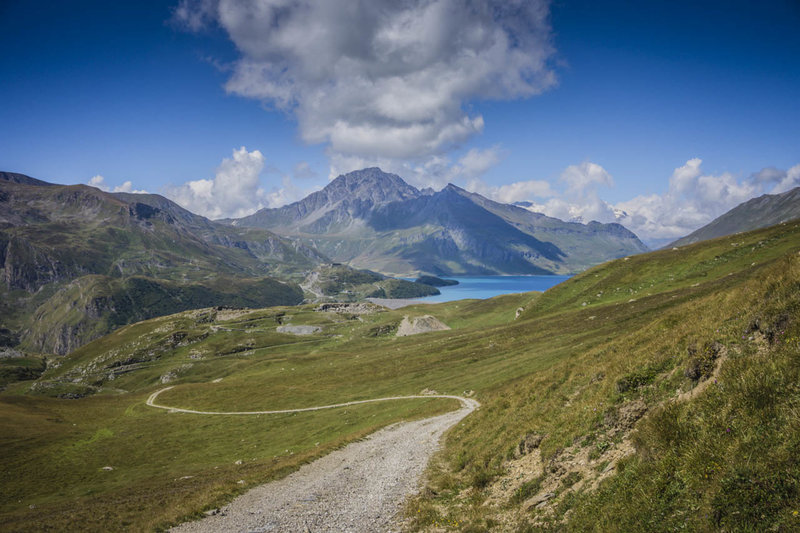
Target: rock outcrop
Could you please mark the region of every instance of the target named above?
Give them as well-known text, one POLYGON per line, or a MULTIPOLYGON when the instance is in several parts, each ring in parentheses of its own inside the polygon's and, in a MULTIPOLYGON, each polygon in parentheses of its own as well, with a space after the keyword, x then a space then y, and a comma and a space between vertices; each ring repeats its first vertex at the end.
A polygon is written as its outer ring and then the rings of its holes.
POLYGON ((396 335, 398 337, 407 336, 436 331, 450 330, 451 328, 434 317, 430 315, 409 318, 408 316, 404 317, 399 326, 396 335))

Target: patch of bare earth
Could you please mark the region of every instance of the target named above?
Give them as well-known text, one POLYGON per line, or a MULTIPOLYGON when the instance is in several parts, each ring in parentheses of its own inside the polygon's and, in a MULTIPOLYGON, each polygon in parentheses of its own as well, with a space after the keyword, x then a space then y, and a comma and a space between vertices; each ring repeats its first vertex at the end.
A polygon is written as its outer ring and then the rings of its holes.
POLYGON ((451 328, 436 318, 430 315, 409 318, 408 315, 404 317, 399 326, 396 335, 398 337, 407 336, 436 331, 450 330, 451 328))

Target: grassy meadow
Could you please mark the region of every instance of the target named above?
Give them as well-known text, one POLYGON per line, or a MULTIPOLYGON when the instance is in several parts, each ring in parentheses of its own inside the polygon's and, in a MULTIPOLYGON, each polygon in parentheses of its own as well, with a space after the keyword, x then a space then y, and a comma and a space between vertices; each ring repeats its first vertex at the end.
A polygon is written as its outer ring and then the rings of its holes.
POLYGON ((249 487, 292 471, 299 465, 388 424, 454 409, 457 402, 438 399, 402 400, 290 415, 210 416, 175 413, 146 407, 147 396, 168 385, 176 386, 158 397, 161 404, 207 411, 287 409, 434 390, 440 393, 474 395, 483 406, 448 433, 444 447, 431 466, 426 489, 407 506, 408 528, 419 530, 710 530, 792 530, 800 527, 800 414, 800 326, 800 227, 793 223, 680 248, 621 259, 595 267, 542 294, 533 293, 405 308, 360 315, 316 312, 311 305, 241 312, 206 308, 129 325, 54 361, 39 380, 11 383, 0 396, 0 448, 4 457, 0 481, 0 530, 150 530, 163 528, 219 505, 249 487), (403 316, 433 315, 454 329, 398 338, 393 333, 403 316), (322 330, 306 337, 276 332, 277 325, 316 325, 322 330))

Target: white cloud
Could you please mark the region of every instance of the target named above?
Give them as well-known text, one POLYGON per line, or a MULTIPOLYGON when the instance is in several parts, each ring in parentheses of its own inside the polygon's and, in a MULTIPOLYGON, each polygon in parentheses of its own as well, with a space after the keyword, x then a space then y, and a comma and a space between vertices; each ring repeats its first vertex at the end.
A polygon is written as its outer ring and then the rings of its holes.
POLYGON ((560 180, 567 185, 567 192, 578 196, 582 196, 596 189, 597 186, 613 186, 614 182, 612 176, 601 166, 595 163, 589 162, 584 162, 578 165, 572 165, 566 168, 560 176, 560 180))
POLYGON ((769 189, 770 194, 779 194, 790 190, 796 187, 800 186, 800 164, 791 167, 787 172, 773 167, 768 167, 753 175, 750 179, 765 186, 774 184, 770 191, 769 189))
POLYGON ((133 189, 133 185, 131 181, 125 181, 122 185, 116 186, 113 190, 113 192, 121 192, 130 193, 143 194, 147 194, 147 190, 137 190, 133 189))
POLYGON ((429 187, 438 190, 450 183, 477 183, 485 190, 492 189, 480 180, 482 175, 501 161, 507 155, 498 145, 485 149, 471 149, 455 162, 445 155, 433 155, 413 160, 404 160, 381 157, 366 157, 334 153, 329 155, 331 164, 329 176, 331 180, 342 174, 368 167, 378 167, 387 172, 397 174, 409 183, 421 189, 429 187))
POLYGON ((676 239, 686 235, 708 223, 737 205, 762 192, 760 186, 753 180, 738 181, 732 174, 726 172, 718 175, 703 174, 699 157, 689 160, 682 166, 675 169, 669 180, 667 193, 642 196, 617 204, 618 208, 623 210, 628 214, 620 222, 646 241, 661 239, 676 239))
MULTIPOLYGON (((612 177, 602 166, 589 162, 567 167, 558 179, 565 189, 562 193, 554 192, 547 201, 533 202, 528 209, 564 220, 618 222, 637 234, 646 243, 657 245, 682 237, 703 226, 741 203, 766 192, 775 194, 800 186, 800 163, 785 171, 770 166, 741 181, 727 171, 717 175, 703 173, 701 159, 693 158, 674 170, 669 179, 668 190, 661 194, 642 195, 613 205, 601 199, 600 189, 615 185, 612 177)), ((545 198, 546 189, 538 190, 514 184, 493 189, 476 187, 475 191, 509 203, 534 197, 545 198), (508 194, 500 196, 496 190, 504 188, 508 194)))
POLYGON ((262 189, 259 176, 264 167, 265 158, 259 150, 248 152, 244 146, 233 151, 232 158, 225 158, 217 169, 214 179, 203 179, 186 182, 178 186, 165 187, 165 195, 191 211, 213 219, 228 217, 239 217, 247 215, 269 204, 268 194, 262 189))
MULTIPOLYGON (((214 179, 202 179, 189 181, 177 186, 167 186, 163 194, 188 210, 212 219, 227 218, 239 218, 251 214, 260 209, 279 207, 297 200, 313 192, 314 188, 302 189, 296 187, 290 175, 282 173, 277 167, 265 165, 266 161, 264 155, 258 150, 248 151, 244 146, 233 150, 231 158, 224 158, 215 173, 214 179), (268 190, 262 187, 261 173, 279 176, 281 181, 268 190)), ((306 162, 296 164, 293 173, 295 177, 308 178, 317 175, 306 162)))
POLYGON ((529 209, 535 212, 539 212, 562 220, 586 223, 593 221, 605 223, 618 222, 617 212, 613 206, 599 198, 592 198, 585 203, 577 203, 566 200, 562 197, 557 197, 549 200, 542 204, 538 204, 534 203, 529 209))
POLYGON ((616 214, 612 206, 600 198, 598 188, 603 187, 612 187, 614 183, 612 176, 600 165, 588 161, 580 164, 567 167, 560 176, 560 181, 567 185, 564 197, 569 206, 568 211, 572 218, 587 222, 594 220, 600 222, 616 222, 616 214))
POLYGON ((498 146, 487 149, 471 149, 463 156, 459 160, 452 170, 455 175, 466 178, 477 178, 481 176, 491 168, 497 165, 506 155, 498 146))
POLYGON ((791 167, 787 172, 786 175, 770 192, 774 194, 785 192, 794 188, 800 186, 800 164, 791 167))
POLYGON ((296 115, 301 136, 306 142, 328 144, 335 167, 350 157, 376 159, 413 160, 440 154, 483 130, 483 116, 468 110, 469 102, 481 99, 507 99, 531 97, 555 85, 556 78, 548 63, 554 55, 549 20, 549 0, 408 0, 217 0, 181 0, 173 19, 193 32, 214 20, 229 36, 241 54, 226 85, 228 92, 256 99, 296 115))
POLYGON ((512 203, 533 198, 546 198, 554 196, 556 194, 551 188, 549 182, 541 180, 532 180, 515 182, 498 186, 492 186, 479 179, 473 179, 467 182, 467 189, 499 202, 506 203, 512 203))
MULTIPOLYGON (((565 187, 565 191, 544 202, 536 202, 528 209, 564 220, 619 222, 635 233, 646 242, 655 243, 679 238, 701 227, 741 203, 766 191, 769 186, 774 186, 770 192, 782 192, 800 184, 800 164, 787 171, 770 168, 764 169, 745 180, 737 180, 735 176, 727 172, 716 175, 703 173, 701 166, 703 160, 694 158, 674 170, 670 178, 667 191, 661 194, 643 195, 612 205, 600 198, 600 188, 614 186, 613 178, 602 166, 589 162, 567 167, 560 177, 560 181, 565 187)), ((508 201, 527 199, 521 191, 517 197, 509 193, 508 201)))
POLYGON ((302 161, 294 166, 292 173, 295 179, 312 179, 318 176, 318 173, 312 168, 308 162, 302 161))
POLYGON ((106 192, 118 192, 142 194, 147 194, 149 191, 134 189, 131 181, 126 181, 121 184, 123 185, 115 186, 112 190, 105 182, 105 178, 99 174, 92 177, 87 183, 92 186, 106 192))
POLYGON ((296 187, 291 179, 288 175, 283 175, 281 179, 281 187, 273 187, 271 191, 266 194, 266 207, 280 207, 289 204, 306 196, 316 189, 302 190, 296 187))
POLYGON ((173 11, 173 21, 177 23, 182 27, 193 32, 198 32, 209 25, 214 21, 217 7, 217 0, 181 0, 178 5, 173 11))
POLYGON ((773 184, 782 180, 786 176, 787 172, 775 167, 766 167, 758 172, 751 175, 749 180, 760 185, 764 185, 773 184))
MULTIPOLYGON (((534 202, 528 209, 535 212, 539 212, 562 220, 587 222, 591 221, 606 222, 613 222, 617 220, 617 214, 614 207, 600 198, 598 188, 603 187, 610 187, 614 185, 613 177, 600 165, 590 162, 584 162, 580 164, 568 166, 561 174, 558 181, 564 188, 563 193, 558 193, 550 189, 518 188, 520 193, 527 193, 527 197, 521 194, 512 200, 511 195, 513 189, 509 188, 509 201, 530 200, 534 197, 544 198, 552 197, 544 203, 534 202)), ((530 183, 548 183, 546 182, 526 182, 530 183)))

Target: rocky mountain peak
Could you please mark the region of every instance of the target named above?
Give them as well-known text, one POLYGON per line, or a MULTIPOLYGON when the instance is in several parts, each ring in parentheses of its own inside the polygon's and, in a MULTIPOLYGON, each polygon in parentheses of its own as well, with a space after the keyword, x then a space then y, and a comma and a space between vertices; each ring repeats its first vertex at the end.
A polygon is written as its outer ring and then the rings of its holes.
POLYGON ((367 200, 374 204, 378 204, 418 197, 420 192, 397 175, 384 172, 379 167, 371 167, 344 174, 339 176, 323 189, 327 194, 329 201, 333 202, 347 198, 348 199, 367 200))
POLYGON ((568 223, 517 207, 499 203, 450 183, 440 191, 426 190, 420 191, 397 176, 372 167, 341 175, 320 190, 299 201, 280 208, 265 209, 235 222, 239 225, 260 227, 310 243, 334 260, 388 273, 401 274, 421 271, 445 274, 534 274, 574 272, 609 259, 645 251, 644 245, 633 235, 619 227, 595 226, 568 223))

